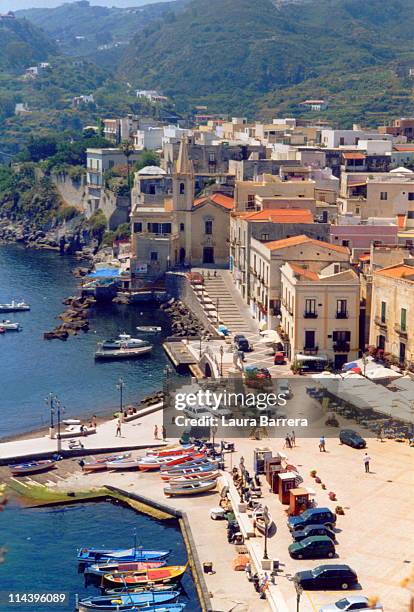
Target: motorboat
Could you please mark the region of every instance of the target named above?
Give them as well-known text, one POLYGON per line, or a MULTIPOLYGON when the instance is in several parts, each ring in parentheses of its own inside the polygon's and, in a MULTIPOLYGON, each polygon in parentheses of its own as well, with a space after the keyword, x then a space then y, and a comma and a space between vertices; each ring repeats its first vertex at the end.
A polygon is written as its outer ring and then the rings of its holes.
POLYGON ((216 480, 212 480, 208 481, 202 481, 194 482, 182 483, 178 486, 172 486, 171 483, 168 487, 164 487, 164 494, 169 497, 178 496, 192 495, 206 492, 211 490, 215 488, 217 484, 216 480))
POLYGON ((137 338, 133 338, 130 334, 123 333, 119 334, 118 338, 114 339, 107 340, 102 343, 102 348, 105 350, 114 350, 124 348, 140 348, 145 346, 149 346, 150 342, 137 338))
POLYGON ((13 322, 9 320, 2 320, 0 323, 0 327, 4 329, 6 331, 21 331, 22 328, 19 322, 13 322))
POLYGON ((110 584, 130 586, 152 583, 155 584, 166 584, 181 579, 187 568, 187 564, 183 566, 167 566, 162 568, 150 570, 143 574, 142 573, 120 574, 108 574, 104 575, 104 581, 110 584))
POLYGON ((77 560, 81 563, 95 563, 99 561, 111 559, 126 562, 130 561, 137 562, 142 561, 161 560, 167 557, 170 553, 170 551, 162 550, 156 550, 136 548, 122 549, 107 549, 87 548, 85 547, 78 550, 77 560))
POLYGON ((83 599, 78 602, 78 610, 81 612, 89 612, 89 610, 99 610, 103 612, 120 611, 136 611, 141 608, 147 609, 171 611, 171 608, 166 608, 162 606, 158 609, 158 605, 173 601, 178 597, 179 591, 169 590, 167 591, 150 591, 138 593, 125 593, 117 595, 107 595, 95 597, 88 597, 83 599))
POLYGON ((155 333, 163 331, 161 330, 163 329, 159 326, 138 326, 135 328, 139 331, 146 333, 155 333))
POLYGON ((128 359, 138 358, 148 354, 152 351, 153 345, 147 344, 144 346, 129 348, 124 348, 123 346, 113 349, 103 349, 103 343, 98 343, 98 348, 95 354, 95 360, 128 359))
POLYGON ((0 313, 2 313, 28 311, 30 310, 30 306, 26 303, 23 301, 18 302, 14 300, 10 303, 6 303, 0 304, 0 313))
POLYGON ((55 460, 41 460, 39 461, 33 461, 9 466, 12 475, 16 476, 30 474, 40 472, 47 471, 53 468, 55 464, 55 460))
POLYGON ((123 562, 120 562, 112 559, 110 559, 102 563, 96 563, 89 565, 85 571, 85 574, 90 574, 98 576, 101 576, 108 573, 121 572, 144 572, 148 569, 155 569, 163 566, 167 563, 163 560, 157 561, 123 562))

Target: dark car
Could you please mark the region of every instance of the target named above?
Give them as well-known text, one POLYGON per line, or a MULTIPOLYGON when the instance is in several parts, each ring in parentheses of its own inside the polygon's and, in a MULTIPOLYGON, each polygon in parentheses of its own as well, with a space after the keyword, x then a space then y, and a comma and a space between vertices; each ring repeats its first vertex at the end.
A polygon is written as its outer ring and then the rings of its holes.
POLYGON ((288 526, 292 532, 293 531, 303 529, 309 525, 319 524, 321 525, 325 525, 331 528, 336 522, 336 515, 328 508, 322 507, 320 508, 310 508, 298 516, 293 516, 288 518, 288 526))
POLYGON ((362 449, 366 447, 366 442, 358 433, 353 430, 347 429, 340 431, 339 436, 340 442, 347 445, 358 449, 362 449))
POLYGON ((313 537, 308 537, 298 542, 295 542, 289 546, 288 550, 291 557, 295 559, 305 559, 328 558, 334 557, 335 553, 335 545, 329 537, 325 536, 311 536, 313 537))
POLYGON ((238 334, 234 336, 234 342, 238 349, 239 350, 244 352, 248 352, 252 350, 253 350, 252 347, 246 337, 242 334, 238 334))
POLYGON ((330 590, 347 589, 354 586, 358 583, 358 578, 356 572, 347 565, 320 565, 311 570, 297 572, 294 576, 294 581, 304 589, 330 590))
POLYGON ((306 538, 314 536, 326 536, 330 538, 334 542, 336 539, 336 535, 334 531, 329 528, 325 525, 312 524, 302 529, 292 531, 292 536, 295 542, 298 542, 306 538))

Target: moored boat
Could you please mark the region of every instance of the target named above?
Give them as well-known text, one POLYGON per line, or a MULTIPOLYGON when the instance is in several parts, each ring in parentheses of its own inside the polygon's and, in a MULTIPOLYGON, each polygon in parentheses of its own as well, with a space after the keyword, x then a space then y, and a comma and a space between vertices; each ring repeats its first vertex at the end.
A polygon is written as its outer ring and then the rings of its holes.
POLYGON ((6 303, 0 304, 0 313, 2 313, 28 311, 30 310, 30 306, 26 303, 24 301, 18 302, 14 300, 13 299, 11 303, 6 303))
POLYGON ((0 323, 0 327, 2 328, 6 331, 19 331, 22 329, 20 323, 16 322, 13 322, 9 320, 5 320, 3 319, 0 323))
POLYGON ((164 466, 161 467, 161 472, 166 472, 170 473, 175 472, 181 472, 185 470, 192 470, 205 471, 213 469, 217 469, 219 463, 215 461, 211 461, 207 459, 195 460, 186 462, 172 467, 164 466))
POLYGON ((95 597, 88 597, 79 601, 77 609, 81 612, 86 612, 90 610, 99 610, 103 612, 137 610, 142 607, 154 606, 173 601, 179 596, 179 591, 168 590, 166 591, 150 591, 139 593, 126 593, 111 596, 107 595, 95 597))
POLYGON ((110 456, 86 463, 82 463, 82 471, 85 473, 89 473, 98 471, 102 471, 107 469, 107 462, 116 461, 120 461, 126 459, 130 457, 131 453, 121 453, 123 454, 110 456))
POLYGON ((173 467, 173 466, 188 462, 190 459, 194 460, 201 459, 206 456, 202 453, 194 454, 192 453, 190 454, 181 455, 173 457, 146 457, 138 461, 138 466, 141 471, 152 471, 161 469, 163 467, 173 467))
POLYGON ((102 348, 105 350, 109 349, 111 350, 115 350, 123 348, 138 348, 148 346, 151 344, 148 341, 137 338, 133 338, 130 334, 123 333, 119 334, 118 338, 114 339, 107 340, 102 343, 102 348))
POLYGON ((153 346, 149 344, 145 346, 132 348, 123 348, 123 347, 115 349, 103 349, 102 343, 98 343, 98 348, 95 354, 95 359, 98 360, 125 359, 138 358, 145 355, 149 354, 152 350, 153 346))
POLYGON ((273 519, 269 511, 268 514, 267 523, 267 527, 266 529, 265 515, 265 511, 264 507, 260 504, 253 512, 253 519, 255 523, 257 529, 263 534, 265 534, 266 530, 268 535, 270 530, 273 523, 273 519))
POLYGON ((163 566, 167 563, 161 560, 159 561, 124 562, 118 562, 110 559, 108 562, 90 564, 85 571, 85 573, 100 576, 109 573, 144 572, 148 569, 155 569, 163 566))
POLYGON ((106 462, 106 468, 110 470, 118 470, 135 469, 139 469, 139 460, 130 458, 128 459, 114 460, 106 462))
POLYGON ((215 488, 217 484, 216 479, 211 481, 205 481, 182 483, 178 486, 171 486, 171 484, 167 487, 164 488, 164 494, 169 497, 174 496, 181 496, 198 494, 206 492, 211 490, 215 488))
POLYGON ((56 462, 52 460, 41 460, 39 461, 35 461, 18 464, 8 466, 13 476, 15 476, 35 473, 49 470, 53 468, 56 462))
POLYGON ((152 449, 146 450, 146 456, 155 456, 159 457, 180 455, 188 453, 194 451, 194 445, 190 444, 191 445, 181 446, 176 448, 164 449, 152 449))
POLYGON ((151 584, 136 586, 122 587, 110 589, 105 589, 105 594, 110 595, 125 594, 126 592, 131 593, 129 592, 137 593, 146 592, 150 591, 157 592, 167 591, 172 589, 176 590, 181 587, 175 585, 169 584, 162 585, 162 584, 157 585, 151 584))
POLYGON ((187 568, 187 564, 183 566, 167 566, 159 569, 149 570, 143 574, 142 573, 118 574, 108 574, 104 575, 104 581, 111 584, 128 586, 133 585, 138 585, 151 583, 158 584, 164 584, 181 579, 187 568))
POLYGON ((88 548, 84 547, 78 551, 77 560, 82 563, 95 563, 102 560, 111 559, 125 562, 132 561, 140 561, 161 560, 167 557, 170 553, 170 551, 135 548, 123 549, 106 549, 88 548))
POLYGON ((196 474, 182 475, 171 477, 169 479, 169 486, 179 486, 184 483, 193 482, 201 482, 217 480, 220 475, 219 471, 210 472, 203 472, 196 474))
POLYGON ((135 328, 139 331, 146 333, 155 333, 163 331, 161 330, 163 329, 159 326, 138 326, 135 328))

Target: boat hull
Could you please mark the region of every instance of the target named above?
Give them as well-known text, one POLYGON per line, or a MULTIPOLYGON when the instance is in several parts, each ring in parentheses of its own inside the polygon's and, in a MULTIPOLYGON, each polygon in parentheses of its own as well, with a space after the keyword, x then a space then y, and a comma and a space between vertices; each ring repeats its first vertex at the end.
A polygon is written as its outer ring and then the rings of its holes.
POLYGON ((129 586, 147 584, 151 583, 156 584, 166 584, 181 579, 187 568, 187 565, 183 566, 171 566, 153 570, 149 570, 144 574, 122 574, 117 575, 113 574, 106 574, 104 577, 104 581, 109 584, 129 586))
POLYGON ((180 496, 196 495, 202 493, 207 492, 215 488, 217 484, 216 480, 199 483, 193 483, 189 485, 174 486, 164 487, 164 494, 169 497, 180 496))
POLYGON ((100 564, 92 564, 85 570, 85 574, 100 576, 110 573, 125 572, 145 572, 149 569, 153 569, 161 567, 165 565, 166 561, 144 561, 142 562, 136 562, 114 563, 112 562, 100 564))
POLYGON ((18 464, 13 466, 9 466, 12 475, 16 476, 20 476, 28 474, 36 473, 51 470, 55 465, 55 461, 49 460, 43 460, 45 461, 33 462, 29 462, 25 464, 18 464))
POLYGON ((149 354, 154 346, 150 345, 146 347, 126 349, 104 350, 99 350, 95 352, 95 360, 108 360, 129 359, 133 359, 145 356, 149 354))
POLYGON ((165 559, 170 553, 170 551, 162 550, 130 549, 103 549, 83 548, 78 551, 77 559, 81 563, 96 563, 100 561, 113 560, 120 562, 135 562, 157 560, 165 559))
POLYGON ((103 612, 138 610, 138 608, 150 606, 162 606, 162 604, 170 602, 177 598, 180 592, 169 590, 162 592, 153 592, 149 591, 140 593, 121 594, 113 596, 89 597, 80 601, 78 605, 78 610, 86 612, 90 610, 99 610, 103 612))

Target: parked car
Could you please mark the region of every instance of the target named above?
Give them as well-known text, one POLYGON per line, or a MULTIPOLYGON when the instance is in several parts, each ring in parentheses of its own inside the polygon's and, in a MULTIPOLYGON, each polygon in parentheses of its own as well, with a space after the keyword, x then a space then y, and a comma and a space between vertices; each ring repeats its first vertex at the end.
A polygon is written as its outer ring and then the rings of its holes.
POLYGON ((282 351, 276 351, 274 355, 274 365, 285 365, 286 363, 286 357, 284 352, 282 351))
POLYGON ((373 605, 373 606, 369 604, 368 598, 364 596, 350 596, 339 600, 335 603, 329 604, 320 608, 319 612, 345 612, 357 610, 383 610, 382 605, 378 603, 373 605))
POLYGON ((325 525, 312 524, 302 529, 293 530, 291 534, 295 542, 299 542, 306 538, 314 536, 326 536, 330 538, 334 543, 336 540, 336 535, 334 531, 329 528, 325 525))
POLYGON ((283 379, 284 380, 278 380, 277 383, 277 388, 278 394, 283 394, 287 399, 291 398, 293 394, 290 385, 288 381, 283 379))
POLYGON ((323 507, 319 508, 311 508, 305 511, 301 514, 297 516, 292 516, 288 518, 288 526, 291 531, 303 529, 309 525, 320 524, 332 528, 336 521, 336 515, 328 508, 323 507))
POLYGON ((339 438, 341 443, 348 445, 354 448, 362 449, 366 447, 366 442, 358 433, 353 430, 347 429, 340 431, 339 438))
POLYGON ((245 352, 249 352, 253 350, 253 348, 246 337, 242 334, 238 334, 234 336, 234 342, 237 347, 238 350, 245 352))
POLYGON ((304 589, 330 590, 347 589, 354 586, 358 583, 358 578, 356 572, 347 565, 320 565, 311 570, 297 572, 294 576, 294 581, 304 589))
POLYGON ((310 536, 298 542, 295 542, 289 546, 288 550, 291 557, 295 559, 331 558, 335 556, 335 546, 332 540, 327 536, 310 536))

